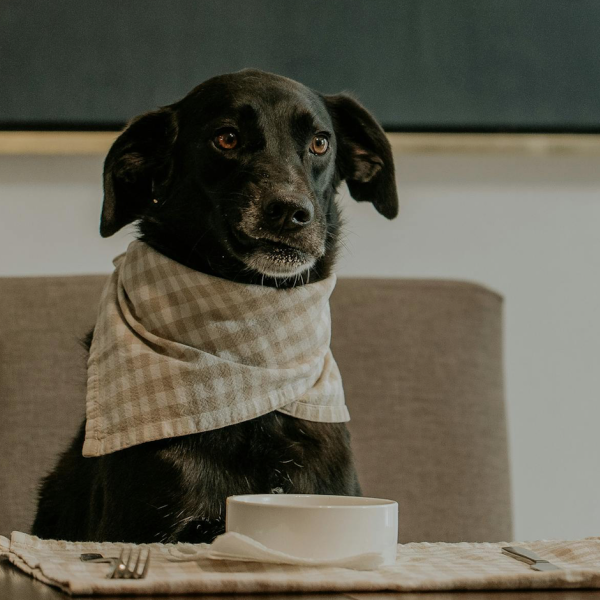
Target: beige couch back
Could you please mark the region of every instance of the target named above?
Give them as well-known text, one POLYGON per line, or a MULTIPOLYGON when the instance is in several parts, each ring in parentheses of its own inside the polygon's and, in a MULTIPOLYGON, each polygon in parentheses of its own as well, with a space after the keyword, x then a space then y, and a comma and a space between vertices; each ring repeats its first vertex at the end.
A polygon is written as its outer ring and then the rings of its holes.
MULTIPOLYGON (((364 494, 398 500, 400 541, 494 541, 511 539, 511 510, 503 388, 502 343, 502 299, 496 294, 479 286, 461 282, 414 280, 340 279, 332 299, 333 350, 341 370, 352 420, 349 426, 364 494)), ((94 324, 96 307, 105 276, 0 279, 0 533, 29 530, 35 509, 36 488, 41 476, 52 468, 58 453, 65 448, 84 415, 85 375, 85 352, 78 341, 94 324)))

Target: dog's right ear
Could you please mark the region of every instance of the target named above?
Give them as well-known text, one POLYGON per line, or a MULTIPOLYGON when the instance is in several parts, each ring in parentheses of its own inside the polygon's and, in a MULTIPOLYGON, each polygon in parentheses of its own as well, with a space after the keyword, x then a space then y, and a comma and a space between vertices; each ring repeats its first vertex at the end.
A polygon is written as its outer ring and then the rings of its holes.
POLYGON ((159 182, 163 184, 169 178, 171 153, 177 134, 177 121, 174 111, 169 108, 164 108, 150 112, 133 119, 113 144, 105 160, 104 167, 104 199, 100 227, 101 237, 109 237, 126 225, 142 217, 153 201, 153 185, 159 182))

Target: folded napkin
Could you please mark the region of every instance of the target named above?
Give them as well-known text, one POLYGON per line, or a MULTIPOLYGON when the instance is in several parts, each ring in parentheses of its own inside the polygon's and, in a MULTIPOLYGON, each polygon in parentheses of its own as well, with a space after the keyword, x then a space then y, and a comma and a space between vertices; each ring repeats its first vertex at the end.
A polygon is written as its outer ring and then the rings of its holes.
POLYGON ((545 589, 574 588, 600 588, 600 537, 571 541, 550 541, 486 543, 415 543, 399 545, 395 564, 368 571, 360 571, 332 566, 314 566, 210 559, 194 555, 193 560, 181 561, 177 558, 207 550, 205 546, 186 544, 150 544, 154 556, 147 577, 141 580, 107 580, 108 565, 80 562, 80 553, 98 552, 106 556, 117 556, 124 544, 114 543, 78 543, 41 539, 14 531, 10 539, 0 537, 0 553, 25 572, 72 595, 242 593, 372 592, 379 591, 414 592, 419 591, 545 589), (526 564, 502 554, 501 548, 507 544, 528 548, 560 567, 558 571, 536 572, 526 564))
POLYGON ((373 570, 383 565, 384 561, 383 555, 379 553, 364 553, 339 559, 324 561, 293 556, 269 548, 251 538, 235 532, 228 532, 216 538, 212 544, 180 545, 168 548, 174 558, 168 559, 176 562, 195 561, 203 559, 248 562, 257 562, 265 564, 282 564, 302 566, 325 567, 335 567, 358 570, 373 570))

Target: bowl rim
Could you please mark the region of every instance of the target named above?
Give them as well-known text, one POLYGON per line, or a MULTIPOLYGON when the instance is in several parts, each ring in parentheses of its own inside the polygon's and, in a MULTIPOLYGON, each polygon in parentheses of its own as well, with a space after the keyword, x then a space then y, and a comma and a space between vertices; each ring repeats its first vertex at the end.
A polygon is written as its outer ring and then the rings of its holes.
POLYGON ((396 501, 388 499, 358 496, 327 495, 311 494, 244 494, 230 496, 226 499, 227 505, 228 503, 259 507, 285 509, 300 509, 304 510, 317 509, 351 509, 355 510, 360 509, 367 509, 380 508, 397 505, 396 501), (324 504, 290 504, 260 501, 259 498, 274 498, 277 497, 284 497, 289 499, 300 498, 323 498, 324 504), (371 501, 373 502, 362 504, 337 504, 327 503, 327 499, 332 499, 334 498, 354 498, 361 500, 371 501))

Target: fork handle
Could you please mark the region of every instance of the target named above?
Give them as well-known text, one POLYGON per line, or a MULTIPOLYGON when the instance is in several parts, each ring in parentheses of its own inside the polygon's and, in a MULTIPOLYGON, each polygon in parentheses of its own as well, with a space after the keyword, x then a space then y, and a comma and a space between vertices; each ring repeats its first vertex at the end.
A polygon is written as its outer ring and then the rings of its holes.
POLYGON ((118 562, 119 559, 115 557, 116 558, 102 558, 86 560, 85 562, 92 563, 107 563, 111 564, 115 562, 118 562))

